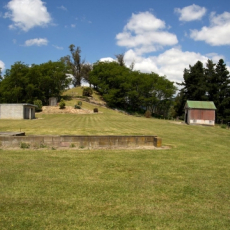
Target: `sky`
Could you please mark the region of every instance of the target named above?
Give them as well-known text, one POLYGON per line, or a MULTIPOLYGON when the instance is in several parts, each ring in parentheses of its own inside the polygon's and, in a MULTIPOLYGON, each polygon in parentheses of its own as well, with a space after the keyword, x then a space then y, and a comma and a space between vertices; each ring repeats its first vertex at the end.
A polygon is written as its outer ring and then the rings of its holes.
POLYGON ((0 66, 3 72, 16 62, 20 61, 26 64, 39 64, 49 61, 57 61, 62 57, 70 54, 68 46, 72 44, 81 48, 81 57, 88 63, 94 63, 100 60, 105 61, 114 60, 116 54, 124 54, 125 64, 129 66, 134 62, 134 69, 149 73, 154 72, 172 81, 177 82, 183 81, 183 70, 194 64, 199 60, 206 64, 208 58, 217 63, 222 57, 230 71, 230 5, 229 0, 210 0, 206 1, 172 0, 89 0, 0 0, 0 66))

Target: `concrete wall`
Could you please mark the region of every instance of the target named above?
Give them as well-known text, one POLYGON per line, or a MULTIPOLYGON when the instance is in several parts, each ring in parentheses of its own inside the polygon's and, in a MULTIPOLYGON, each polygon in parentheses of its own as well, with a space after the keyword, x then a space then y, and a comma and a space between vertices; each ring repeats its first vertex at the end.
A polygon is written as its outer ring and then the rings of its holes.
POLYGON ((35 106, 28 104, 0 104, 0 119, 35 119, 35 106))
POLYGON ((22 104, 1 104, 0 107, 0 118, 3 119, 23 119, 24 115, 24 111, 23 106, 22 104))
POLYGON ((0 142, 2 146, 9 147, 20 147, 20 143, 28 143, 32 147, 39 147, 43 146, 52 147, 69 147, 74 146, 78 148, 100 148, 107 147, 105 148, 128 147, 151 146, 160 147, 162 146, 162 139, 156 136, 0 136, 0 142))

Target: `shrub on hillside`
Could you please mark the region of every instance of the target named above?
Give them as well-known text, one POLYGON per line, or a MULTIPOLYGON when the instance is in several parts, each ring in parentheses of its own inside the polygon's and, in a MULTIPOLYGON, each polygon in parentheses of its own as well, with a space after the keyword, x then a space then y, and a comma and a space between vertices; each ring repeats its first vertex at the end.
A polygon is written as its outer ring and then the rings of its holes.
POLYGON ((148 118, 150 118, 152 114, 151 111, 147 110, 145 113, 145 117, 148 118))
POLYGON ((94 110, 94 113, 98 113, 98 108, 94 108, 93 112, 94 110))
POLYGON ((35 107, 35 111, 38 112, 42 111, 42 101, 40 100, 36 100, 33 102, 35 106, 36 105, 38 107, 35 107))
POLYGON ((74 105, 74 109, 81 109, 81 106, 79 105, 74 105))
POLYGON ((82 106, 82 101, 78 101, 77 105, 78 104, 80 106, 82 106))
POLYGON ((60 109, 64 109, 65 107, 65 102, 62 98, 61 101, 59 103, 59 107, 60 109))
POLYGON ((83 89, 83 96, 91 97, 93 93, 93 90, 89 87, 87 87, 83 89))

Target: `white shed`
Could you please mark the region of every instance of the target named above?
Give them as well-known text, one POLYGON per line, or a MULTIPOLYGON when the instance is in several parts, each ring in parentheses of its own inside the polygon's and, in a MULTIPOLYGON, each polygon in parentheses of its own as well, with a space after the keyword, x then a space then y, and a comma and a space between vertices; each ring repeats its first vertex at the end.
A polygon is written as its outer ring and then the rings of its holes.
POLYGON ((36 105, 30 104, 0 104, 0 119, 35 119, 35 109, 36 105))

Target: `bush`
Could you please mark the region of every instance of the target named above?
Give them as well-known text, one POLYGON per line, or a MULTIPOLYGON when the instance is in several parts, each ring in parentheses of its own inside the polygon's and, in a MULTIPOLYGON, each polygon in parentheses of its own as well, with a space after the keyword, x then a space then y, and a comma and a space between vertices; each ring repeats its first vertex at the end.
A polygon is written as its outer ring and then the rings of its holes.
POLYGON ((220 127, 224 129, 228 128, 227 127, 227 125, 225 124, 221 124, 220 127))
POLYGON ((148 118, 150 118, 152 114, 151 111, 147 110, 145 113, 145 117, 148 118))
POLYGON ((59 103, 59 107, 60 109, 64 109, 65 107, 65 102, 62 98, 61 101, 59 103))
POLYGON ((80 106, 82 106, 82 101, 78 101, 77 105, 78 104, 80 106))
POLYGON ((30 144, 29 143, 21 142, 20 144, 20 148, 24 148, 22 149, 28 148, 26 149, 30 148, 30 144))
POLYGON ((98 113, 98 108, 95 108, 93 109, 94 113, 98 113))
POLYGON ((81 109, 81 106, 77 105, 74 105, 74 109, 81 109))
POLYGON ((35 107, 35 111, 38 112, 42 111, 42 101, 40 100, 36 100, 33 102, 35 106, 36 105, 38 107, 35 107))
POLYGON ((89 87, 87 87, 83 89, 83 96, 91 97, 93 93, 93 90, 89 87))

